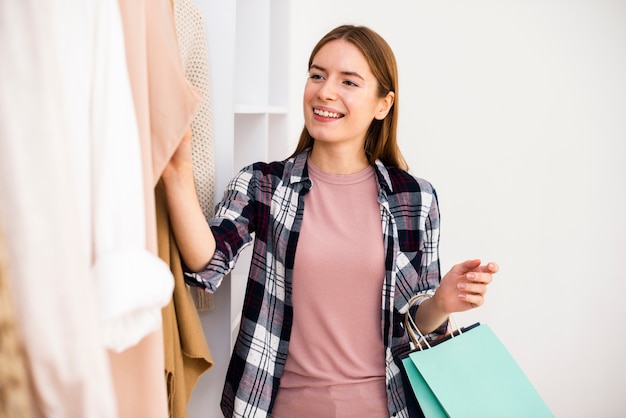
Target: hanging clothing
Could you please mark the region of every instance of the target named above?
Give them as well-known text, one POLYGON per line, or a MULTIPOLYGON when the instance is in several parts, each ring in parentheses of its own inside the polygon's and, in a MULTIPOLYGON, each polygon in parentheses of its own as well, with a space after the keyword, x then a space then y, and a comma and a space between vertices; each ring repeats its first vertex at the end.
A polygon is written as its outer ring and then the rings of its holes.
MULTIPOLYGON (((46 6, 19 1, 1 2, 1 63, 0 124, 2 128, 0 155, 0 190, 3 197, 0 207, 7 236, 9 259, 15 262, 12 274, 17 309, 40 406, 47 416, 72 417, 160 416, 152 413, 151 405, 162 405, 163 416, 167 413, 165 385, 162 378, 161 309, 172 298, 173 282, 168 266, 146 250, 145 208, 141 193, 143 184, 137 123, 134 114, 124 50, 124 41, 118 4, 115 0, 69 1, 61 5, 46 6), (137 415, 116 402, 106 348, 123 352, 131 346, 160 348, 155 363, 144 355, 136 356, 133 367, 136 396, 132 401, 142 413, 137 415), (151 392, 151 382, 161 382, 160 388, 151 392), (54 286, 41 286, 41 277, 54 286), (154 370, 155 380, 148 372, 154 370)), ((170 12, 171 37, 175 36, 170 12)))
MULTIPOLYGON (((192 146, 192 161, 195 186, 201 208, 206 219, 210 219, 214 215, 215 171, 213 121, 209 66, 209 58, 203 17, 196 5, 191 0, 174 0, 173 4, 176 30, 181 58, 186 77, 203 96, 202 102, 198 111, 191 124, 192 146)), ((210 310, 214 305, 214 295, 197 288, 193 288, 196 295, 195 301, 199 310, 210 310)))
POLYGON ((31 418, 33 415, 32 406, 33 408, 32 390, 30 386, 26 363, 22 349, 22 343, 16 320, 13 299, 9 285, 9 281, 3 237, 0 229, 0 418, 31 418))
MULTIPOLYGON (((177 147, 198 108, 201 97, 185 78, 179 58, 171 6, 168 0, 119 0, 125 36, 126 55, 141 143, 143 174, 143 196, 146 203, 146 246, 152 254, 158 255, 155 197, 155 187, 165 165, 177 147)), ((128 417, 142 416, 147 418, 167 416, 168 410, 166 382, 163 376, 165 368, 165 349, 163 345, 164 332, 160 328, 158 333, 152 334, 138 345, 111 357, 120 409, 128 417)), ((162 311, 158 311, 161 327, 163 323, 162 311)), ((169 276, 172 272, 166 263, 169 276)))
POLYGON ((165 366, 168 395, 168 405, 171 418, 183 418, 187 416, 187 407, 194 387, 199 377, 213 365, 213 360, 207 344, 201 322, 190 293, 184 279, 180 255, 171 229, 163 187, 161 181, 156 189, 158 243, 160 257, 169 264, 175 278, 174 296, 172 302, 163 309, 163 323, 165 347, 165 366))
POLYGON ((149 132, 151 142, 152 192, 158 182, 164 168, 177 148, 190 125, 201 103, 202 96, 186 78, 180 60, 172 9, 169 0, 119 0, 124 26, 131 83, 134 87, 138 84, 135 96, 136 109, 142 130, 149 132))
MULTIPOLYGON (((175 278, 174 298, 163 310, 163 318, 165 357, 165 367, 170 417, 183 418, 187 416, 187 406, 198 378, 214 364, 194 302, 184 280, 180 255, 171 229, 162 182, 156 187, 158 241, 160 257, 169 264, 175 278)), ((192 136, 192 154, 195 184, 205 216, 211 216, 214 190, 214 170, 211 114, 208 78, 208 54, 206 46, 205 34, 201 16, 193 4, 183 1, 172 1, 180 58, 186 77, 202 95, 202 101, 187 133, 192 136)), ((197 299, 206 302, 206 298, 201 297, 197 299)))
POLYGON ((161 328, 160 309, 170 301, 173 289, 173 279, 167 265, 146 249, 145 202, 142 196, 143 181, 140 144, 124 48, 124 37, 118 5, 114 0, 106 0, 110 9, 109 19, 111 26, 111 33, 102 34, 102 43, 96 45, 94 68, 95 78, 92 88, 91 113, 90 117, 92 142, 90 159, 91 197, 91 214, 90 221, 93 264, 92 273, 96 281, 100 309, 104 320, 103 331, 105 345, 115 351, 122 351, 136 344, 149 334, 161 328), (100 69, 109 66, 110 72, 99 74, 100 69))
MULTIPOLYGON (((61 417, 117 417, 116 402, 100 325, 101 321, 91 273, 92 256, 89 223, 90 152, 91 138, 88 113, 92 105, 89 101, 92 83, 115 71, 116 59, 100 61, 97 76, 92 58, 107 35, 114 36, 115 4, 105 1, 68 0, 64 6, 32 0, 7 0, 0 2, 0 173, 0 217, 5 235, 7 259, 11 260, 10 281, 18 325, 23 339, 37 402, 35 416, 61 417)), ((114 51, 100 50, 101 59, 114 51)), ((118 91, 112 90, 110 98, 118 91)))
POLYGON ((215 173, 213 123, 208 50, 203 17, 195 4, 189 0, 174 0, 174 11, 176 30, 181 59, 186 77, 191 83, 202 95, 202 101, 198 111, 191 123, 192 145, 192 160, 195 184, 201 208, 206 218, 211 218, 214 213, 215 173))
POLYGON ((150 252, 157 253, 154 189, 165 165, 180 142, 202 100, 201 96, 186 78, 180 62, 171 6, 167 0, 156 0, 149 3, 145 0, 119 0, 124 32, 126 56, 141 143, 144 180, 144 196, 146 201, 147 235, 147 245, 150 252))

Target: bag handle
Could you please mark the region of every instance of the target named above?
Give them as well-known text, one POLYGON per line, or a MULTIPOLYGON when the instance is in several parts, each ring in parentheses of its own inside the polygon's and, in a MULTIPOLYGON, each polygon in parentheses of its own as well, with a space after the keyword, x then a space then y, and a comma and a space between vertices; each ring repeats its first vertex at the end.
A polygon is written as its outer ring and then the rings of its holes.
MULTIPOLYGON (((405 315, 405 328, 413 344, 421 350, 428 348, 431 348, 431 346, 423 334, 416 325, 410 311, 410 308, 416 305, 420 305, 424 299, 429 299, 434 295, 434 291, 425 291, 427 292, 422 292, 415 295, 410 299, 408 303, 409 307, 405 315), (421 341, 423 341, 427 348, 423 347, 421 341)), ((458 334, 462 334, 463 332, 459 326, 454 315, 450 314, 449 316, 448 323, 451 320, 455 328, 458 332, 458 334)), ((453 339, 456 335, 453 329, 450 334, 453 339)))

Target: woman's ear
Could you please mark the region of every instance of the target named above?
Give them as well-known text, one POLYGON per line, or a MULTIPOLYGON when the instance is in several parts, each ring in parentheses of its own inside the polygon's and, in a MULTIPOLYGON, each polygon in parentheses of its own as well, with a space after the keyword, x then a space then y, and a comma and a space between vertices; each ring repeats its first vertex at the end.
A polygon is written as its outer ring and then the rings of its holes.
POLYGON ((395 98, 395 94, 393 91, 389 91, 386 96, 380 99, 379 107, 375 115, 375 119, 382 120, 386 117, 394 103, 395 98))

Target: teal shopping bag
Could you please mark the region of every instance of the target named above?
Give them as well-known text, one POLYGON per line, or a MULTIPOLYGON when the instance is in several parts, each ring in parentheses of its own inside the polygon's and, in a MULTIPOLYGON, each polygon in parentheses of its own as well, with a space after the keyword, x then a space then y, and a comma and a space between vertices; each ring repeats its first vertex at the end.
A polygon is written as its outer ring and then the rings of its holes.
POLYGON ((555 417, 549 409, 532 384, 508 351, 489 327, 482 324, 427 349, 413 351, 402 361, 409 381, 424 414, 428 418, 444 417, 483 418, 532 418, 555 417))

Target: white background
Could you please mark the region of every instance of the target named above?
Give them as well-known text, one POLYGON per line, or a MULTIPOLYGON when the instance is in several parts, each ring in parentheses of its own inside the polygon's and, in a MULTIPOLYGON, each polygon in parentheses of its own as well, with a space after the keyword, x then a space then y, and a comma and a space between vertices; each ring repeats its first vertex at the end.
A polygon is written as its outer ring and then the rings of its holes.
POLYGON ((500 337, 558 417, 619 417, 626 412, 626 337, 622 334, 626 317, 626 195, 626 2, 602 0, 526 1, 318 0, 311 2, 291 1, 289 130, 294 146, 302 125, 301 98, 309 53, 319 38, 335 26, 345 23, 370 25, 388 41, 396 53, 400 74, 400 143, 413 174, 431 180, 438 192, 441 209, 441 259, 444 270, 467 257, 498 261, 501 269, 489 291, 486 306, 458 317, 461 323, 479 321, 489 324, 500 337))

